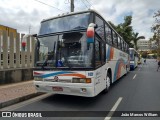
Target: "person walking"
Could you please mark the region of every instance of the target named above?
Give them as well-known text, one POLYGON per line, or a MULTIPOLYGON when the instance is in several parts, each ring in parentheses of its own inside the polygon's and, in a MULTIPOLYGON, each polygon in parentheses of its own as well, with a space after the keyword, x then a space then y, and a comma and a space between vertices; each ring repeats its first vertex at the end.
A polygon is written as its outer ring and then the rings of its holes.
POLYGON ((159 70, 160 66, 160 58, 158 61, 158 65, 157 72, 159 70))
POLYGON ((144 59, 144 65, 146 65, 146 59, 144 59))

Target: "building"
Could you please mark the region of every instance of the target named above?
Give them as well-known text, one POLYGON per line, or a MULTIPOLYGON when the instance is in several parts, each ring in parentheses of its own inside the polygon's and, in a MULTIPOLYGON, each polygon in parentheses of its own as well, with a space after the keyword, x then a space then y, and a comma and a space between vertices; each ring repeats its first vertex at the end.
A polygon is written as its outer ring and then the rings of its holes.
POLYGON ((8 36, 9 36, 10 33, 13 33, 14 38, 16 38, 17 30, 13 28, 7 26, 1 25, 0 26, 0 31, 6 31, 8 36))
POLYGON ((151 42, 148 40, 140 40, 137 42, 138 50, 139 51, 149 51, 151 48, 151 42))

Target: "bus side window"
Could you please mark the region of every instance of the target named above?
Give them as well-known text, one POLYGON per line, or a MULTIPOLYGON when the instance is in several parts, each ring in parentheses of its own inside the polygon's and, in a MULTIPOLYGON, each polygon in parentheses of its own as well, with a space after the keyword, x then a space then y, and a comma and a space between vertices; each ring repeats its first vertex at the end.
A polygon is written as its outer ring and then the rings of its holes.
POLYGON ((113 44, 116 48, 117 46, 118 41, 116 33, 113 31, 112 30, 113 36, 113 44))
POLYGON ((100 48, 101 50, 100 46, 100 43, 97 39, 99 38, 95 37, 96 38, 95 41, 95 65, 96 67, 100 65, 101 65, 101 55, 100 52, 101 54, 100 48))
POLYGON ((106 38, 106 42, 112 45, 112 35, 110 34, 112 34, 111 31, 111 30, 107 24, 105 24, 105 28, 106 38))
POLYGON ((95 18, 95 22, 98 26, 95 30, 98 35, 103 39, 101 40, 105 40, 104 37, 104 23, 102 19, 97 16, 95 18))
POLYGON ((122 51, 124 51, 124 41, 122 39, 121 43, 122 47, 122 51))
POLYGON ((102 64, 105 63, 105 57, 106 59, 105 54, 105 43, 102 42, 101 44, 102 48, 101 46, 102 50, 101 48, 102 60, 102 64))
POLYGON ((118 39, 118 48, 121 49, 122 49, 121 42, 121 40, 119 36, 118 39))
POLYGON ((125 42, 125 52, 129 51, 127 49, 127 44, 125 42))

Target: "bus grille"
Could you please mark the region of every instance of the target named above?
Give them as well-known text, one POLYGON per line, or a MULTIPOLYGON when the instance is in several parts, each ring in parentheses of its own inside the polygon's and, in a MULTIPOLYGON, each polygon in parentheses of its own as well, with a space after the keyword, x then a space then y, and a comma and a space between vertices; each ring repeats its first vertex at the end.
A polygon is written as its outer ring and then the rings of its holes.
POLYGON ((52 82, 56 82, 67 83, 71 83, 72 81, 73 80, 64 79, 60 79, 56 80, 52 79, 46 79, 43 81, 52 82))

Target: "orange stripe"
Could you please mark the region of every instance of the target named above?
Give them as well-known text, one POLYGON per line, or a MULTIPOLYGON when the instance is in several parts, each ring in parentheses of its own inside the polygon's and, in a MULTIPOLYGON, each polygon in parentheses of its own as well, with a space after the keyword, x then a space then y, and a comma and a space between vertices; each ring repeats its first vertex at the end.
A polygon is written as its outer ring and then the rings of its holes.
POLYGON ((114 49, 115 48, 111 47, 110 56, 110 60, 113 59, 114 49))
POLYGON ((118 68, 117 79, 120 78, 121 74, 121 68, 123 67, 125 70, 125 63, 124 65, 122 61, 121 61, 118 68))
POLYGON ((86 76, 81 74, 64 74, 60 75, 57 76, 76 76, 80 78, 86 78, 86 76))

